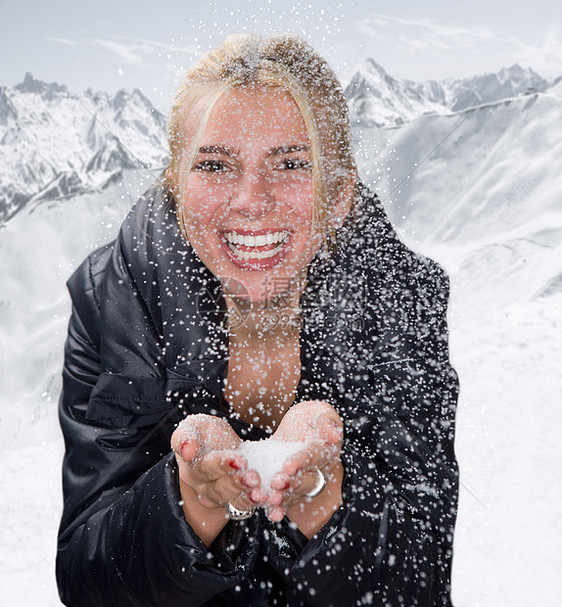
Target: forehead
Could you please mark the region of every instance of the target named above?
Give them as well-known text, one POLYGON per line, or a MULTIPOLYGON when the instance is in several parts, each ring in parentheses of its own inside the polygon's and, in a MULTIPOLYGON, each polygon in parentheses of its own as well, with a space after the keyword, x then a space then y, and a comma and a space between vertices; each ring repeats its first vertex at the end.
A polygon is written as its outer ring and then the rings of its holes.
MULTIPOLYGON (((295 101, 287 91, 278 87, 249 87, 229 89, 222 94, 213 106, 202 134, 200 143, 223 143, 227 141, 240 147, 245 147, 241 144, 267 145, 269 143, 276 145, 295 143, 306 143, 309 139, 303 117, 295 101)), ((210 95, 202 97, 186 118, 184 125, 184 133, 190 139, 198 130, 204 113, 210 102, 210 95)))

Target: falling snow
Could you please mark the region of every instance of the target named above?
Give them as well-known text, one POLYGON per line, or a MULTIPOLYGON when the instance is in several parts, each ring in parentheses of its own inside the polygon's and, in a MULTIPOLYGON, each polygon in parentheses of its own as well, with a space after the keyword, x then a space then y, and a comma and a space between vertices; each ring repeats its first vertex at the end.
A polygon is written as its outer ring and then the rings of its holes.
MULTIPOLYGON (((397 192, 393 186, 452 130, 450 116, 425 116, 396 131, 356 131, 359 153, 368 155, 361 168, 366 177, 382 168, 373 182, 379 191, 393 194, 385 201, 391 216, 414 247, 436 258, 449 272, 452 284, 450 315, 451 358, 461 378, 456 449, 461 468, 460 510, 456 531, 453 592, 456 604, 474 606, 556 604, 561 590, 556 566, 562 555, 554 539, 561 524, 556 509, 562 498, 552 473, 562 464, 558 433, 560 417, 557 405, 562 387, 559 361, 562 324, 560 176, 552 167, 562 164, 560 126, 562 122, 561 97, 544 95, 480 108, 466 123, 451 147, 445 147, 413 173, 397 192), (379 167, 367 157, 375 149, 388 151, 388 158, 379 167)), ((2 485, 10 499, 3 500, 0 539, 3 551, 2 593, 15 604, 60 605, 55 592, 53 564, 56 531, 62 505, 59 472, 63 448, 56 417, 63 343, 70 309, 63 283, 87 252, 111 239, 131 204, 153 177, 129 170, 103 191, 38 205, 32 213, 20 213, 2 227, 0 243, 1 301, 0 341, 3 388, 0 433, 2 440, 2 485)))

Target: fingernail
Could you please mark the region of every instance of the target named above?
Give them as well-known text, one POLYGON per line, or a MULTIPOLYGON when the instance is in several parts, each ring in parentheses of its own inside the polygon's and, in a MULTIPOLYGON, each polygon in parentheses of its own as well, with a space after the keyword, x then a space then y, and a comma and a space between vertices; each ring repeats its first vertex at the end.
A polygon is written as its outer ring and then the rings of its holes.
POLYGON ((231 460, 229 463, 230 467, 236 470, 238 470, 242 467, 234 460, 231 460))
POLYGON ((180 454, 183 458, 183 452, 184 448, 188 446, 191 442, 191 439, 187 438, 189 439, 185 439, 181 444, 180 449, 180 454))
POLYGON ((245 486, 249 488, 254 488, 256 485, 257 484, 255 480, 250 479, 246 477, 244 477, 241 479, 241 483, 245 486))

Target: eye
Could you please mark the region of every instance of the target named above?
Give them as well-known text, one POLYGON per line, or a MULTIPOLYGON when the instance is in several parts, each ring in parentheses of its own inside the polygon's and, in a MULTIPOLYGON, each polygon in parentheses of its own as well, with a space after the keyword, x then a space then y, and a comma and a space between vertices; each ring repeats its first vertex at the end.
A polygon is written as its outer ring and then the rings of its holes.
POLYGON ((278 170, 311 170, 312 166, 311 162, 307 160, 298 158, 284 158, 275 168, 278 170))
POLYGON ((194 164, 192 170, 213 173, 221 173, 226 172, 230 170, 226 163, 220 160, 205 160, 194 164))

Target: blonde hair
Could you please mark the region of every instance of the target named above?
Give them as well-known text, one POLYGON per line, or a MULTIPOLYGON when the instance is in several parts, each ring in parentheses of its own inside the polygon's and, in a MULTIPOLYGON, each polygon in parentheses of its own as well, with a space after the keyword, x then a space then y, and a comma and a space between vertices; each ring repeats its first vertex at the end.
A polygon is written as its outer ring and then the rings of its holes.
POLYGON ((347 103, 339 81, 325 60, 304 40, 293 34, 265 36, 250 34, 235 34, 226 38, 221 45, 206 54, 188 70, 174 97, 168 123, 168 138, 170 149, 170 168, 172 177, 167 183, 171 190, 181 189, 178 177, 182 165, 193 162, 197 147, 215 103, 228 90, 234 87, 260 86, 281 88, 290 94, 302 114, 310 142, 313 167, 313 186, 315 195, 313 220, 318 221, 323 228, 325 241, 334 242, 335 228, 330 223, 330 208, 338 198, 338 192, 349 179, 350 172, 356 173, 347 103), (205 95, 209 95, 208 103, 194 140, 186 149, 182 129, 186 114, 192 105, 205 95))

